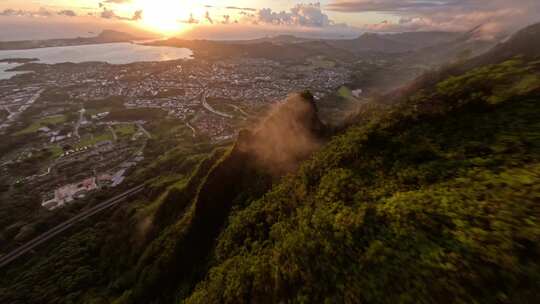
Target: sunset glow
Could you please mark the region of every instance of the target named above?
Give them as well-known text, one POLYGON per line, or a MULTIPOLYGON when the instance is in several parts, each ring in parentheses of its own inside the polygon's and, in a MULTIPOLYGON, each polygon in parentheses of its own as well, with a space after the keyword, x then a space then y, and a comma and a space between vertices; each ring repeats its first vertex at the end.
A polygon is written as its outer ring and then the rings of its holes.
POLYGON ((138 25, 144 29, 162 34, 167 36, 180 33, 190 28, 190 25, 185 22, 189 19, 193 4, 186 4, 186 1, 170 0, 137 0, 132 5, 133 10, 143 10, 142 17, 138 25))

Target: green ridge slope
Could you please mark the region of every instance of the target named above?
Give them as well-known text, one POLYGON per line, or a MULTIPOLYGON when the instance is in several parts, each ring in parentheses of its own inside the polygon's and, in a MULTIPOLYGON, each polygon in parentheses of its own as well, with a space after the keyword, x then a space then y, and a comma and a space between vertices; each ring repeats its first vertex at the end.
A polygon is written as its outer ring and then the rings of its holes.
POLYGON ((298 173, 288 178, 261 199, 233 215, 218 242, 212 268, 186 303, 419 303, 530 303, 540 300, 540 203, 540 85, 538 64, 513 60, 476 69, 460 76, 451 77, 408 97, 404 103, 366 125, 350 128, 346 133, 335 138, 300 169, 298 173))

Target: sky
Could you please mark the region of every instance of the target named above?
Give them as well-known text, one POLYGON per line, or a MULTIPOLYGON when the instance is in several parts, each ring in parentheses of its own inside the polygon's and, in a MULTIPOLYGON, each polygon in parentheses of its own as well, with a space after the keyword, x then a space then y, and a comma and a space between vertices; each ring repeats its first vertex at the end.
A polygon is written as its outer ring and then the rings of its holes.
POLYGON ((144 32, 166 37, 175 36, 188 38, 231 39, 253 38, 268 35, 289 34, 324 37, 354 37, 365 31, 377 32, 426 31, 466 31, 479 26, 484 39, 489 39, 535 22, 540 22, 540 0, 328 0, 312 2, 289 0, 77 0, 0 0, 0 40, 40 39, 94 35, 105 28, 137 33, 144 32))

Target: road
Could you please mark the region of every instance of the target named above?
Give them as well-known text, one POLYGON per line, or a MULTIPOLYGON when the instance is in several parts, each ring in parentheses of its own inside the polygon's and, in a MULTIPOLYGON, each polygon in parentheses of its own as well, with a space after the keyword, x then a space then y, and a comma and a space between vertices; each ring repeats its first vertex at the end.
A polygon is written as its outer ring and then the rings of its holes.
POLYGON ((0 256, 0 268, 6 266, 17 259, 28 253, 40 245, 46 242, 77 224, 109 208, 118 204, 128 197, 138 193, 144 189, 144 185, 140 185, 114 197, 83 212, 63 223, 55 227, 32 240, 11 252, 3 256, 0 256))
POLYGON ((112 134, 113 138, 113 139, 115 142, 118 141, 118 137, 116 132, 112 126, 110 125, 108 125, 108 127, 112 134))
POLYGON ((9 116, 10 116, 15 113, 11 111, 8 106, 4 106, 5 111, 8 112, 9 116))
POLYGON ((186 122, 186 126, 191 129, 194 139, 196 136, 196 129, 188 122, 186 122))
POLYGON ((25 180, 32 180, 37 177, 39 178, 47 176, 49 174, 50 174, 52 167, 48 167, 47 171, 45 173, 41 174, 37 174, 26 177, 25 180))
POLYGON ((83 108, 79 111, 80 113, 79 119, 76 123, 74 130, 74 135, 78 138, 80 138, 79 131, 80 126, 84 120, 84 114, 86 110, 83 108))
POLYGON ((232 107, 239 112, 247 117, 251 116, 247 113, 241 108, 237 106, 232 104, 227 104, 232 107))
POLYGON ((19 107, 19 108, 16 112, 10 111, 8 107, 6 105, 5 109, 9 112, 9 117, 8 115, 7 121, 12 122, 21 114, 25 111, 40 97, 44 90, 45 89, 42 89, 37 92, 31 97, 30 97, 28 101, 19 107))
POLYGON ((137 125, 140 131, 144 133, 147 137, 149 139, 153 138, 152 137, 150 133, 145 129, 141 123, 137 123, 137 125))
POLYGON ((232 119, 233 117, 232 115, 226 114, 218 111, 213 108, 207 103, 206 99, 206 95, 203 91, 203 93, 201 93, 201 101, 204 108, 209 111, 217 115, 227 118, 232 119))

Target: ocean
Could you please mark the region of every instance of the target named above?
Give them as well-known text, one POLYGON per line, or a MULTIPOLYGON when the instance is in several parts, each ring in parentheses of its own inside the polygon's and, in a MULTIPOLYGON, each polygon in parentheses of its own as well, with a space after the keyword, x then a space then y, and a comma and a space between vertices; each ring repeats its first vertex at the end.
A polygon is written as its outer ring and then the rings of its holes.
MULTIPOLYGON (((137 62, 162 61, 191 58, 193 54, 191 50, 184 48, 153 46, 148 46, 131 43, 109 43, 104 44, 43 48, 26 50, 16 50, 0 51, 0 59, 19 58, 35 58, 39 59, 38 63, 52 64, 69 62, 73 63, 90 62, 92 61, 105 62, 112 64, 127 64, 137 62)), ((6 71, 19 65, 15 64, 0 63, 0 79, 7 79, 22 72, 9 72, 6 71)))

